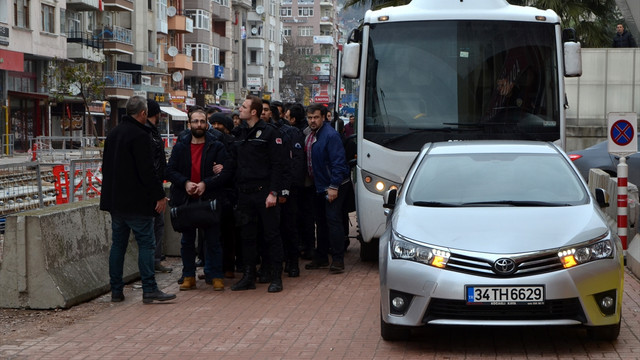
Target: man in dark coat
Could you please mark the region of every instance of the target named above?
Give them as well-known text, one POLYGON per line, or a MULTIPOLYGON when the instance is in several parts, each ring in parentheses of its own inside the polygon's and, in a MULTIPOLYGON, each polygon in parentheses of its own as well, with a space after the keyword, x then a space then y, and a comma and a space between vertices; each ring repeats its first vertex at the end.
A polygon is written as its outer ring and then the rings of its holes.
POLYGON ((112 245, 109 260, 110 282, 113 302, 119 302, 124 300, 123 290, 124 286, 123 277, 124 259, 131 231, 133 231, 139 248, 138 264, 143 290, 143 303, 175 299, 175 294, 167 294, 158 289, 155 279, 154 264, 155 240, 153 230, 154 216, 159 213, 163 213, 166 206, 166 196, 153 166, 152 141, 149 128, 145 126, 147 119, 147 103, 145 97, 135 96, 128 100, 126 107, 127 114, 109 134, 105 143, 102 168, 103 178, 100 209, 110 212, 112 223, 112 245))
POLYGON ((615 48, 625 48, 636 47, 636 42, 631 33, 627 30, 626 30, 622 24, 618 24, 616 28, 616 33, 614 37, 612 46, 615 48))

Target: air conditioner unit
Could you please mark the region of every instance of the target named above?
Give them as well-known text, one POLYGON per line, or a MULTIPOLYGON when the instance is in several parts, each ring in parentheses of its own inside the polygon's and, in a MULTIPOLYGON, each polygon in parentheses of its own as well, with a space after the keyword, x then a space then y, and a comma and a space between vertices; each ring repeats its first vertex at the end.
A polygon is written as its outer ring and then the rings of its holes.
POLYGON ((151 77, 149 76, 141 76, 141 84, 143 85, 147 85, 147 86, 151 85, 151 77))

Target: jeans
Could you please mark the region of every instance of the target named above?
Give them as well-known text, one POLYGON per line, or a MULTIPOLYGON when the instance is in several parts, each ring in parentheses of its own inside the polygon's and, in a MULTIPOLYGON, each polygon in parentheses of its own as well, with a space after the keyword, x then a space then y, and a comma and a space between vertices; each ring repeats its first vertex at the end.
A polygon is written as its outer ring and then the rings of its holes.
POLYGON ((111 213, 112 225, 112 244, 109 259, 109 267, 110 283, 112 292, 122 292, 124 287, 123 276, 123 269, 125 257, 131 231, 133 231, 138 247, 138 265, 142 283, 143 293, 150 293, 158 290, 155 278, 154 262, 155 240, 153 229, 154 223, 154 218, 150 216, 120 215, 111 213))
POLYGON ((163 254, 163 246, 164 224, 164 213, 158 214, 154 217, 154 235, 156 240, 155 257, 155 263, 161 262, 163 254))
MULTIPOLYGON (((222 263, 222 250, 220 240, 220 231, 219 226, 215 225, 204 229, 197 229, 201 234, 200 239, 203 239, 204 257, 204 271, 206 280, 211 280, 215 278, 223 278, 222 263)), ((196 271, 195 261, 196 255, 196 249, 195 245, 196 235, 196 229, 194 228, 182 233, 181 244, 181 254, 183 265, 183 277, 195 277, 196 271)))
POLYGON ((347 191, 347 186, 351 186, 349 183, 339 186, 338 193, 338 197, 332 202, 327 201, 325 193, 317 193, 314 202, 318 237, 317 238, 317 247, 315 257, 317 261, 324 262, 328 261, 328 254, 332 254, 332 261, 337 262, 344 262, 344 248, 345 242, 343 224, 343 206, 347 191))

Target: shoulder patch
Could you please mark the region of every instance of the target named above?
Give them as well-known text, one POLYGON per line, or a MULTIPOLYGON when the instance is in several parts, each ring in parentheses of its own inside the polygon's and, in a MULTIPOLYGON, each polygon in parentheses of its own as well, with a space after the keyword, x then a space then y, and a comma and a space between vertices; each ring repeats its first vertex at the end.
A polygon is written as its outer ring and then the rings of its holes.
POLYGON ((279 138, 279 137, 275 139, 276 144, 280 144, 281 146, 282 142, 282 138, 279 138))

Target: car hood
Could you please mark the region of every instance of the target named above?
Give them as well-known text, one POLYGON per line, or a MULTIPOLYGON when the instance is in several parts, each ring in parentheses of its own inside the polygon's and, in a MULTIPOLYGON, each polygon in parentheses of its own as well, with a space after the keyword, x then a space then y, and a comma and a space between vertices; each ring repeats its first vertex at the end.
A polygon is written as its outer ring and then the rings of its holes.
POLYGON ((422 207, 406 205, 397 207, 393 213, 391 221, 394 230, 401 235, 427 244, 436 245, 462 250, 506 254, 552 249, 593 239, 605 233, 608 229, 607 224, 600 212, 590 205, 559 207, 473 207, 439 208, 422 207))

